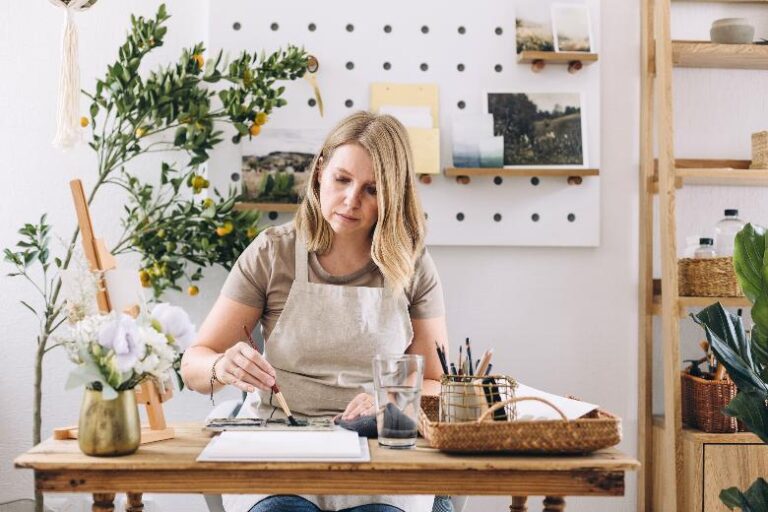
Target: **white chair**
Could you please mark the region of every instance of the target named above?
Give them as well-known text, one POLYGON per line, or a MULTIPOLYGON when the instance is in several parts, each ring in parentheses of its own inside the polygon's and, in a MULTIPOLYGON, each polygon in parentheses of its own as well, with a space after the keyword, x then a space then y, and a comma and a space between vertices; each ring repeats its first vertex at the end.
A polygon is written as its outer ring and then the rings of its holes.
MULTIPOLYGON (((235 399, 227 400, 215 406, 211 411, 206 418, 206 422, 212 418, 218 418, 234 416, 241 406, 243 406, 245 395, 242 400, 235 399)), ((210 512, 225 512, 222 501, 222 496, 219 494, 214 494, 210 495, 204 495, 205 502, 210 512)), ((467 500, 467 496, 452 496, 450 500, 453 506, 454 512, 462 512, 466 506, 467 500)), ((442 512, 442 510, 437 511, 437 500, 433 512, 442 512)))

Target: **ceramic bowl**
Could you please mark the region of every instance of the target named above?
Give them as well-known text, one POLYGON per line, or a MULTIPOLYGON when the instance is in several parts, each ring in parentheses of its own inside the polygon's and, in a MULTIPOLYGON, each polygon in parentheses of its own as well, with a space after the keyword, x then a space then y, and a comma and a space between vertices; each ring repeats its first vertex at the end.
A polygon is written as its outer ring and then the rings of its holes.
POLYGON ((710 31, 711 41, 715 43, 728 44, 749 44, 753 42, 755 28, 744 18, 723 18, 713 22, 710 31))

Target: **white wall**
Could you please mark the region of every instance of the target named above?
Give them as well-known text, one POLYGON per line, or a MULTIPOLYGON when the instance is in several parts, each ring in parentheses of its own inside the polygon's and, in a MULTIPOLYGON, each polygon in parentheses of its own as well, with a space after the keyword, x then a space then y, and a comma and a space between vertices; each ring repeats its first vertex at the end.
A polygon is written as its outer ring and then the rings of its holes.
MULTIPOLYGON (((612 1, 602 1, 602 110, 601 199, 602 207, 601 246, 593 249, 489 248, 432 248, 445 287, 449 330, 452 341, 470 336, 478 346, 496 346, 495 365, 528 384, 558 393, 569 393, 600 404, 623 417, 625 439, 620 448, 634 454, 636 441, 637 331, 637 200, 639 51, 638 0, 612 1)), ((4 195, 0 199, 0 248, 15 243, 17 227, 46 211, 60 233, 68 237, 74 220, 67 183, 73 176, 92 181, 96 159, 85 145, 67 154, 56 151, 48 143, 53 135, 61 13, 46 2, 1 2, 0 7, 0 141, 4 195)), ((12 469, 12 459, 30 446, 31 434, 32 360, 36 323, 16 301, 35 298, 21 280, 3 277, 0 286, 0 331, 7 333, 3 343, 8 360, 0 374, 0 411, 0 502, 32 495, 32 472, 12 469)), ((99 2, 93 10, 80 16, 82 84, 88 90, 113 58, 125 32, 130 13, 152 14, 158 2, 135 0, 131 2, 99 2)), ((69 365, 62 353, 52 353, 45 364, 43 433, 47 435, 53 427, 76 423, 81 393, 62 391, 69 365)), ((181 46, 206 38, 207 1, 172 0, 167 3, 172 16, 166 47, 158 51, 157 63, 175 59, 181 46)), ((187 392, 177 395, 165 408, 170 421, 199 420, 209 408, 207 398, 187 392)), ((626 498, 569 500, 569 511, 605 511, 634 510, 634 477, 629 477, 626 498)), ((225 275, 217 271, 203 284, 199 298, 169 297, 189 309, 200 323, 225 275)), ((94 209, 97 231, 110 240, 119 234, 113 205, 121 196, 104 195, 94 209)), ((201 497, 154 496, 158 510, 205 510, 201 497)), ((470 511, 506 508, 505 498, 478 498, 471 500, 470 511)))

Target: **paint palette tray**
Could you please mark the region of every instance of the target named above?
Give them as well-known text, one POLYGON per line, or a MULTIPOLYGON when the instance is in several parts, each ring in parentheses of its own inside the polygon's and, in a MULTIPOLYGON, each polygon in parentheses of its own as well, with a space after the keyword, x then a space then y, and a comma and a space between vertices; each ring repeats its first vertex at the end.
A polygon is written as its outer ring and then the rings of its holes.
POLYGON ((230 431, 265 431, 286 430, 321 431, 334 430, 335 426, 332 420, 327 418, 317 418, 306 420, 297 419, 299 425, 293 426, 289 424, 287 420, 283 419, 237 418, 212 418, 207 421, 204 430, 215 432, 230 431))

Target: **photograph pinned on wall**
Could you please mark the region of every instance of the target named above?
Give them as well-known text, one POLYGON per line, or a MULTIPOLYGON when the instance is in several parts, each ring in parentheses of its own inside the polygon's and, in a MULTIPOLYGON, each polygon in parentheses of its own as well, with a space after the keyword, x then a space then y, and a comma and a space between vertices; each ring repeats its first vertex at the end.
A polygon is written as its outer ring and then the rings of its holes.
POLYGON ((303 197, 307 183, 308 171, 315 154, 322 146, 324 133, 319 130, 276 129, 266 130, 243 145, 242 168, 242 190, 246 201, 276 203, 299 203, 303 197))
POLYGON ((581 93, 499 92, 486 92, 488 112, 493 115, 494 135, 503 137, 503 167, 564 167, 587 166, 586 145, 586 130, 583 114, 583 101, 581 93))
POLYGON ((517 54, 526 51, 546 51, 551 52, 555 50, 553 36, 550 3, 539 0, 525 0, 517 3, 515 12, 516 40, 517 54))
POLYGON ((554 34, 554 39, 555 51, 562 52, 592 52, 593 45, 592 40, 589 8, 585 5, 575 4, 552 4, 552 30, 554 34))
POLYGON ((503 167, 503 136, 494 136, 494 122, 492 114, 479 114, 461 113, 453 116, 452 123, 452 140, 453 162, 454 167, 468 168, 491 167, 503 167))

